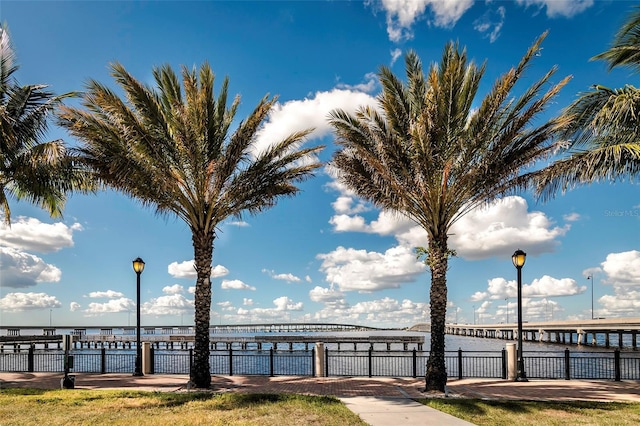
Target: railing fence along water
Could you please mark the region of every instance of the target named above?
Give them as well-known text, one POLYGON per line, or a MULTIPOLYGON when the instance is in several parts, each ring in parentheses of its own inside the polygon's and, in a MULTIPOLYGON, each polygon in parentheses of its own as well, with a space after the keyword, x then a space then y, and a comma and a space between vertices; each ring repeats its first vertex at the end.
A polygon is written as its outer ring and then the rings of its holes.
MULTIPOLYGON (((210 354, 210 372, 216 375, 256 375, 275 376, 282 375, 305 376, 418 377, 424 376, 429 352, 415 350, 403 351, 356 350, 352 351, 324 350, 324 371, 316 371, 314 347, 309 350, 271 350, 212 350, 210 354)), ((558 352, 524 351, 525 369, 529 378, 550 379, 567 379, 640 380, 640 356, 635 352, 622 352, 618 350, 611 352, 572 352, 568 349, 558 352)), ((507 378, 507 351, 465 351, 461 350, 444 353, 449 378, 507 378)), ((0 352, 0 372, 63 372, 64 352, 54 349, 37 349, 32 347, 0 352)), ((110 350, 103 348, 96 350, 73 350, 73 373, 129 373, 134 371, 136 351, 110 350)), ((193 349, 159 350, 151 347, 149 369, 150 374, 189 374, 193 358, 193 349)))

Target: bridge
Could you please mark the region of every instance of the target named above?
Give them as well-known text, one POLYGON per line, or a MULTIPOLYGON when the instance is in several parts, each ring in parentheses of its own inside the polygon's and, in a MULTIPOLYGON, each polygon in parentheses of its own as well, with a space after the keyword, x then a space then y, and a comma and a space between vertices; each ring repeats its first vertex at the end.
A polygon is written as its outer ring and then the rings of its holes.
MULTIPOLYGON (((210 335, 248 333, 252 334, 261 333, 347 332, 356 331, 367 331, 398 330, 400 329, 382 328, 361 325, 330 323, 251 323, 245 324, 210 325, 210 335)), ((100 326, 0 326, 0 341, 5 341, 12 337, 25 336, 51 336, 63 334, 84 335, 88 334, 109 335, 136 335, 136 326, 123 326, 103 325, 100 326)), ((140 334, 153 335, 169 335, 178 334, 182 335, 195 334, 194 326, 190 325, 170 326, 158 326, 142 325, 140 334)))
MULTIPOLYGON (((640 331, 640 318, 614 318, 612 319, 603 319, 539 322, 523 322, 522 327, 523 341, 532 341, 565 344, 590 345, 597 346, 599 341, 603 342, 604 346, 608 348, 613 345, 623 348, 623 341, 631 342, 627 345, 637 350, 637 336, 640 331), (611 338, 612 334, 614 336, 613 343, 611 338), (598 340, 598 336, 604 338, 598 340)), ((509 323, 507 324, 446 324, 444 331, 448 334, 466 336, 512 340, 517 339, 517 323, 509 323)))

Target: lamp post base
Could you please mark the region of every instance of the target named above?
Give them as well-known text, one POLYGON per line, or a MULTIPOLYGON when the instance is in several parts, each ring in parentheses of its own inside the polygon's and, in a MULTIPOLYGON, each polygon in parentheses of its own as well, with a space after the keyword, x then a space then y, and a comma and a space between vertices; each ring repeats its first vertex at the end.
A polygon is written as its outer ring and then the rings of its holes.
POLYGON ((145 375, 141 372, 134 372, 132 376, 143 376, 145 375))

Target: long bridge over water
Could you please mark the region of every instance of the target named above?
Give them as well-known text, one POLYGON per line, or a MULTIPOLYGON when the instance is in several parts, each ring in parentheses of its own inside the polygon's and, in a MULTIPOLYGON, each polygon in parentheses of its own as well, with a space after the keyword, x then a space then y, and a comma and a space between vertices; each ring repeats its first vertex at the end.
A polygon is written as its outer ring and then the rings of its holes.
MULTIPOLYGON (((635 350, 638 346, 637 336, 640 331, 640 318, 614 318, 612 319, 601 319, 540 322, 526 322, 522 324, 523 340, 545 342, 550 343, 604 346, 630 347, 635 350)), ((486 338, 492 338, 508 340, 517 339, 517 324, 513 323, 506 324, 446 324, 445 329, 446 334, 486 338)))

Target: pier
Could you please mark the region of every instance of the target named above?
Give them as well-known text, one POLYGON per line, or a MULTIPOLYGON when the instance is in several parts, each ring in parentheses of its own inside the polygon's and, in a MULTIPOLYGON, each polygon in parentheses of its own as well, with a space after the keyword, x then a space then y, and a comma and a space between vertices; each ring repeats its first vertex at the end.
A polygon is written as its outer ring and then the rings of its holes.
MULTIPOLYGON (((601 346, 607 348, 614 346, 619 348, 628 347, 634 350, 638 349, 638 341, 637 336, 640 331, 640 318, 616 318, 612 319, 604 319, 540 322, 523 322, 523 340, 568 345, 582 345, 601 346), (629 342, 625 347, 624 341, 629 342), (603 344, 598 344, 599 340, 603 344)), ((507 324, 446 324, 445 333, 454 335, 511 340, 517 339, 517 323, 507 324)))

